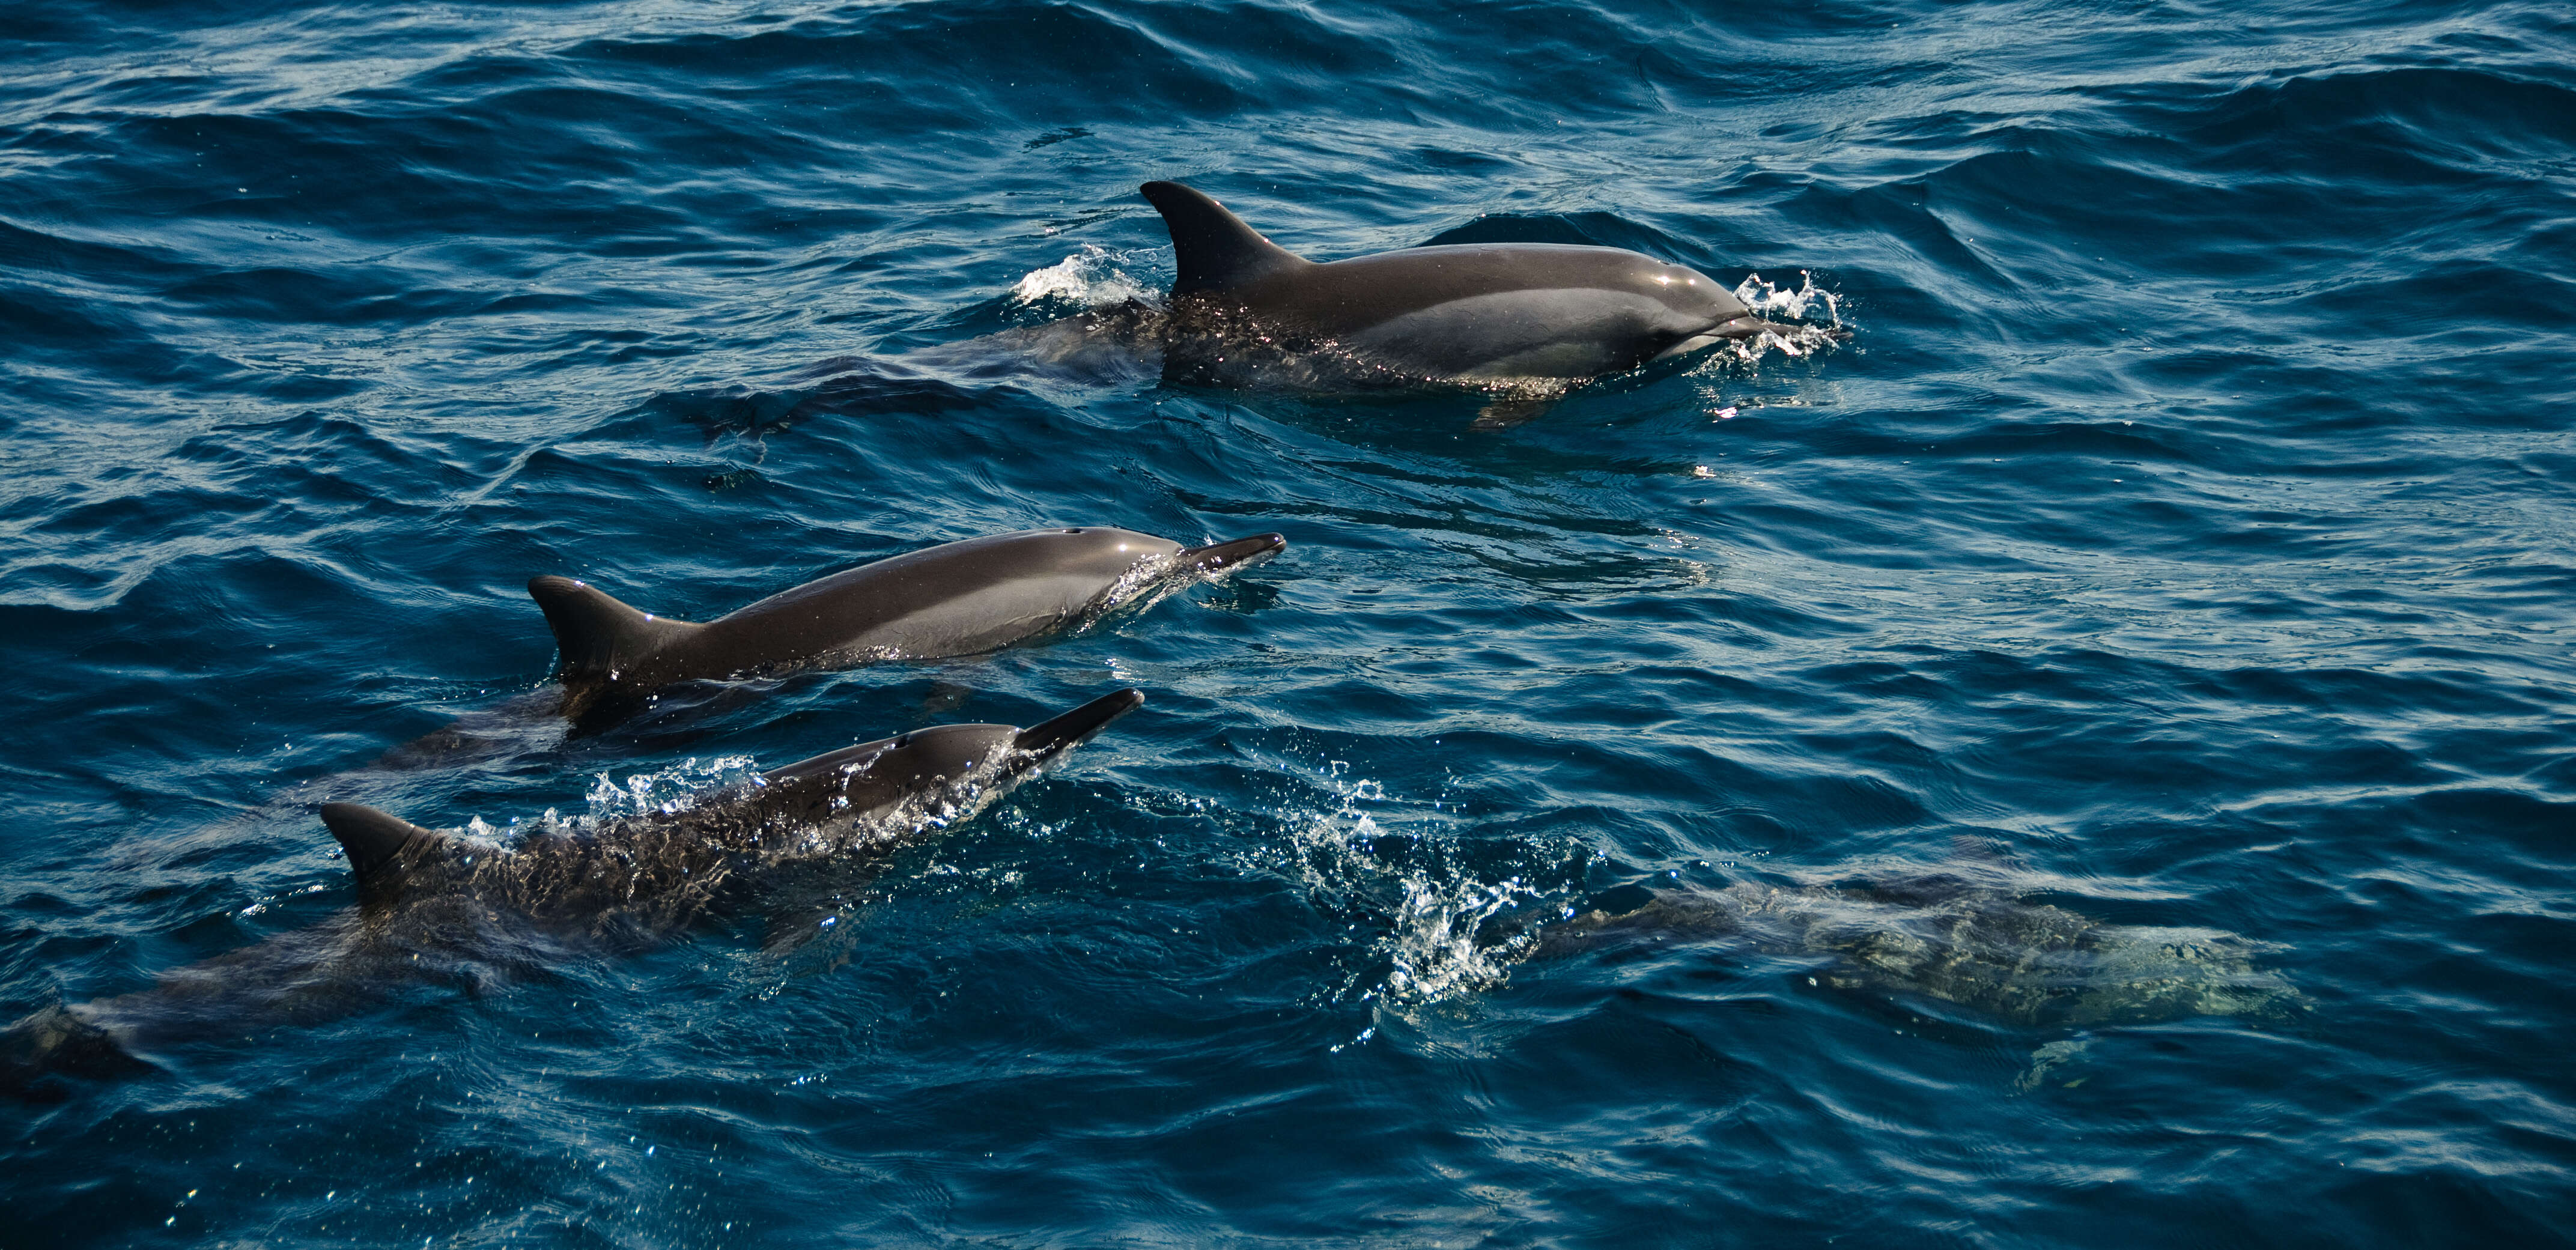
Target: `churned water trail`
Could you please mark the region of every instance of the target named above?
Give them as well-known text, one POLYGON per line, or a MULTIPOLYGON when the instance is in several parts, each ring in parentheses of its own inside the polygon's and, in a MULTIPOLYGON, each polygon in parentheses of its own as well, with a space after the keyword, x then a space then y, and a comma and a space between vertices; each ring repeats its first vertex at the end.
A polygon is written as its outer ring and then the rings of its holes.
POLYGON ((793 760, 940 723, 1023 724, 1125 686, 1148 703, 1046 776, 863 865, 783 872, 656 943, 546 946, 387 982, 363 1003, 20 1080, 0 1103, 0 1245, 1492 1244, 2546 1245, 2576 1226, 2576 995, 2576 419, 2576 21, 2552 4, 1798 3, 1719 9, 1619 0, 1493 6, 1085 3, 370 5, 261 1, 180 8, 61 2, 0 15, 0 777, 0 1025, 349 932, 358 893, 315 805, 355 800, 492 843, 694 810, 793 760), (1154 319, 1178 270, 1144 182, 1186 182, 1314 261, 1435 243, 1625 247, 1711 276, 1761 317, 1793 327, 1557 393, 1234 387, 1166 370, 1154 319), (983 534, 1108 525, 1194 544, 1278 531, 1282 557, 1033 647, 689 688, 598 734, 549 714, 556 645, 526 585, 558 574, 697 622, 866 562, 983 534), (409 750, 472 730, 488 750, 409 750))

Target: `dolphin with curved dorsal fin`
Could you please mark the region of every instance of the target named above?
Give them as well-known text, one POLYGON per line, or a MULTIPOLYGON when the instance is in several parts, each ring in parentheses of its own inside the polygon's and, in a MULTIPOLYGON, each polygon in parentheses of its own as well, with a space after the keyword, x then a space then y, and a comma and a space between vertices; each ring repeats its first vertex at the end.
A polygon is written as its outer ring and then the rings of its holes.
POLYGON ((701 625, 639 610, 582 581, 558 576, 537 576, 528 585, 558 642, 564 713, 589 728, 633 712, 657 690, 681 681, 775 675, 800 669, 849 667, 881 660, 943 658, 984 653, 1078 628, 1112 609, 1153 598, 1190 580, 1221 576, 1280 552, 1286 540, 1273 532, 1194 548, 1125 529, 1094 526, 1033 530, 960 541, 881 560, 789 589, 701 625))
POLYGON ((1340 379, 1386 383, 1553 384, 1554 389, 1734 340, 1790 330, 1758 318, 1724 286, 1697 271, 1620 248, 1547 244, 1476 244, 1417 247, 1322 263, 1305 260, 1271 242, 1211 197, 1177 182, 1149 182, 1140 188, 1170 229, 1176 264, 1166 365, 1222 382, 1278 373, 1290 362, 1330 359, 1340 379))
POLYGON ((780 867, 810 863, 871 872, 887 854, 977 813, 1145 701, 1131 688, 1104 696, 1027 729, 991 724, 947 724, 843 748, 762 773, 755 781, 669 810, 537 832, 512 847, 423 827, 372 807, 336 802, 320 808, 322 821, 347 854, 360 904, 320 924, 165 973, 151 990, 35 1012, 0 1033, 0 1089, 41 1096, 64 1075, 106 1078, 149 1069, 139 1056, 166 1044, 222 1038, 345 1016, 425 983, 480 986, 580 949, 634 947, 679 930, 780 867))
POLYGON ((1143 703, 1143 693, 1130 689, 1105 696, 1030 729, 994 724, 951 724, 850 746, 763 773, 748 792, 678 811, 628 818, 580 836, 552 832, 530 839, 503 856, 477 843, 428 830, 375 808, 352 803, 324 804, 318 814, 345 851, 363 899, 370 907, 401 903, 425 894, 465 892, 506 901, 524 915, 597 928, 607 915, 654 933, 684 925, 706 902, 710 891, 747 868, 850 851, 889 849, 932 826, 970 817, 1024 779, 1143 703))

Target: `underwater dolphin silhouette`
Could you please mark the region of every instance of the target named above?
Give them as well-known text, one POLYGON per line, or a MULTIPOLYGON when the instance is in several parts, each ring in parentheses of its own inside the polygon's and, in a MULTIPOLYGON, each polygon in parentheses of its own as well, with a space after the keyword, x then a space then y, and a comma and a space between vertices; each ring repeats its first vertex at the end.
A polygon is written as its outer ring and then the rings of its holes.
POLYGON ((638 948, 685 927, 776 868, 799 863, 863 864, 977 812, 1144 702, 1141 692, 1126 688, 1027 729, 991 724, 950 724, 854 745, 768 771, 743 787, 707 794, 689 806, 576 827, 556 825, 509 846, 425 828, 362 804, 325 804, 320 818, 345 850, 357 886, 358 906, 328 921, 164 974, 149 990, 36 1012, 0 1033, 0 1088, 42 1095, 52 1074, 112 1076, 146 1067, 138 1057, 164 1045, 336 1018, 426 983, 475 987, 583 950, 638 948))
POLYGON ((562 714, 589 728, 632 714, 662 687, 687 680, 771 676, 801 669, 851 667, 880 660, 944 658, 982 653, 1074 628, 1141 598, 1147 602, 1191 579, 1220 576, 1280 552, 1286 540, 1274 532, 1194 548, 1122 528, 1087 526, 1024 531, 953 542, 877 561, 788 589, 702 625, 643 612, 578 579, 538 576, 528 584, 559 645, 562 714))
POLYGON ((1736 884, 1717 889, 1625 887, 1593 909, 1538 931, 1522 953, 1532 959, 1562 958, 1606 948, 1633 950, 1676 941, 1735 941, 1769 953, 1831 956, 1817 978, 1830 987, 1942 1000, 2025 1027, 2154 1023, 2200 1015, 2284 1018, 2305 1003, 2284 979, 2255 967, 2252 957, 2261 948, 2235 935, 2210 930, 2111 924, 1946 872, 1899 878, 1863 888, 1736 884))
POLYGON ((1737 339, 1790 330, 1754 316, 1730 291, 1706 274, 1613 247, 1508 243, 1424 246, 1317 264, 1275 245, 1209 196, 1177 182, 1149 182, 1140 188, 1168 225, 1178 271, 1168 313, 1166 366, 1218 383, 1278 375, 1291 365, 1325 361, 1334 380, 1398 385, 1436 383, 1517 384, 1534 395, 1737 339))

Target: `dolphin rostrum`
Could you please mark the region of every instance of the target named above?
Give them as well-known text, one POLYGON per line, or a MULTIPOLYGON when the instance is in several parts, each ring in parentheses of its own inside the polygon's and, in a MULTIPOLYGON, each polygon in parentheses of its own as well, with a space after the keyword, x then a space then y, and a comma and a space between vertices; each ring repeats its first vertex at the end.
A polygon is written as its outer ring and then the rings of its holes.
POLYGON ((50 1073, 109 1077, 145 1066, 135 1057, 161 1046, 334 1018, 424 983, 479 986, 576 950, 639 947, 689 925, 779 868, 802 863, 862 869, 937 829, 971 817, 1144 701, 1141 692, 1126 688, 1029 728, 954 723, 847 747, 776 769, 676 808, 597 822, 552 822, 510 846, 423 827, 358 803, 324 804, 319 813, 351 864, 360 905, 328 921, 165 974, 151 990, 38 1011, 0 1033, 0 1087, 42 1095, 50 1073))
POLYGON ((1477 244, 1416 247, 1324 263, 1308 262, 1271 242, 1207 195, 1177 182, 1150 182, 1140 189, 1165 219, 1174 247, 1178 275, 1171 291, 1166 367, 1220 383, 1280 378, 1296 385, 1322 381, 1403 386, 1445 383, 1558 394, 1578 382, 1701 350, 1726 340, 1790 333, 1790 328, 1761 320, 1718 281, 1691 269, 1620 248, 1547 244, 1477 244))
POLYGON ((1192 579, 1219 576, 1279 552, 1286 540, 1273 532, 1194 548, 1130 530, 1094 526, 1031 530, 954 542, 870 563, 780 592, 706 624, 689 623, 640 611, 577 579, 540 575, 528 584, 559 644, 563 715, 591 725, 636 711, 658 689, 681 681, 778 675, 799 669, 851 667, 882 660, 939 658, 978 654, 1087 625, 1109 611, 1139 601, 1147 603, 1192 579))

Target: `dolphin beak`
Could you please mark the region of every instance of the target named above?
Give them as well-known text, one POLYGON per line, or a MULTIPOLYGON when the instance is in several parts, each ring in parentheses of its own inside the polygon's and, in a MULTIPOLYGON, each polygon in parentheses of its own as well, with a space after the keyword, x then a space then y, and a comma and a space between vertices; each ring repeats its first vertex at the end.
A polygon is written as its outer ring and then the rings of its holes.
POLYGON ((1793 327, 1770 322, 1748 315, 1734 318, 1706 332, 1703 337, 1713 341, 1721 339, 1744 339, 1757 337, 1765 333, 1773 333, 1785 337, 1793 332, 1793 327))
POLYGON ((1283 534, 1266 533, 1193 548, 1184 548, 1177 556, 1182 565, 1208 575, 1225 573, 1273 557, 1287 545, 1283 534))
POLYGON ((1673 359, 1700 351, 1724 341, 1755 338, 1765 333, 1772 333, 1787 338, 1800 328, 1820 330, 1833 339, 1849 339, 1850 332, 1837 326, 1814 326, 1802 327, 1769 322, 1754 316, 1747 315, 1734 318, 1684 340, 1657 354, 1656 360, 1673 359))
POLYGON ((1091 738, 1112 722, 1141 706, 1146 701, 1142 691, 1130 688, 1101 697, 1031 728, 1020 731, 1014 742, 1015 749, 1034 757, 1029 766, 1043 765, 1091 738))
POLYGON ((1652 359, 1657 361, 1674 359, 1693 354, 1717 344, 1723 340, 1723 336, 1715 332, 1709 332, 1687 338, 1656 354, 1652 359))
POLYGON ((1785 338, 1792 333, 1794 327, 1768 322, 1750 315, 1734 318, 1683 340, 1657 354, 1655 360, 1673 359, 1692 354, 1728 340, 1755 338, 1767 332, 1778 334, 1785 338))

